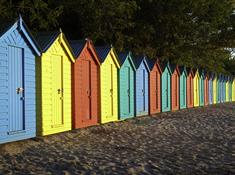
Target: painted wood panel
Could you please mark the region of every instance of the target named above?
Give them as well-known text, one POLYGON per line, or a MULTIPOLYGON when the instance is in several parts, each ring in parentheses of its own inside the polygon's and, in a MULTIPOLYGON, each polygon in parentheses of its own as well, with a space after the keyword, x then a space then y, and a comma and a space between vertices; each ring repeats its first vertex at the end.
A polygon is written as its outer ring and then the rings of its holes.
POLYGON ((72 85, 73 91, 73 128, 78 128, 85 127, 93 125, 97 125, 100 119, 100 63, 97 55, 95 49, 91 40, 84 41, 71 41, 71 45, 73 49, 76 54, 76 60, 73 66, 73 77, 72 75, 73 81, 72 85), (79 48, 80 50, 79 54, 76 52, 79 48))
POLYGON ((166 112, 171 110, 171 73, 169 69, 171 69, 167 66, 166 66, 162 74, 161 79, 161 85, 162 101, 162 112, 166 112))
POLYGON ((37 46, 32 40, 32 38, 21 17, 11 26, 10 25, 7 31, 0 36, 0 143, 4 143, 14 141, 30 138, 36 136, 36 114, 35 103, 36 99, 35 94, 35 57, 40 54, 37 46))
POLYGON ((205 75, 204 84, 204 105, 208 105, 209 103, 209 84, 208 75, 205 75))
POLYGON ((194 83, 193 81, 194 85, 194 107, 198 107, 199 106, 199 102, 200 98, 199 100, 200 86, 200 79, 198 71, 196 71, 193 79, 194 83))
POLYGON ((135 75, 135 71, 133 63, 129 54, 124 57, 126 57, 124 62, 123 63, 120 68, 119 75, 119 110, 120 118, 121 120, 129 118, 134 117, 134 87, 135 83, 134 81, 135 75))
POLYGON ((109 53, 105 60, 101 65, 101 123, 105 123, 115 121, 119 120, 118 119, 118 67, 113 59, 117 58, 114 58, 114 54, 111 50, 110 52, 112 53, 109 53))
POLYGON ((180 110, 179 109, 180 104, 179 88, 179 81, 180 81, 178 65, 177 67, 176 65, 174 69, 172 69, 173 74, 172 72, 171 79, 171 107, 172 111, 180 110))
POLYGON ((179 86, 180 92, 180 98, 179 96, 180 100, 180 109, 185 109, 187 106, 187 77, 185 72, 184 70, 180 76, 180 88, 179 86))
POLYGON ((71 130, 72 126, 72 99, 71 80, 72 70, 71 70, 74 59, 68 47, 65 37, 61 31, 60 33, 52 43, 48 49, 43 53, 41 59, 37 60, 37 98, 37 135, 48 135, 66 131, 71 130))
POLYGON ((193 86, 194 88, 193 79, 193 73, 191 69, 187 69, 188 74, 187 79, 187 108, 189 108, 193 107, 194 101, 193 96, 194 98, 194 90, 193 86))
POLYGON ((161 69, 159 64, 157 63, 159 62, 155 62, 153 67, 151 71, 150 70, 149 87, 149 100, 150 110, 150 114, 155 114, 161 112, 161 69))
POLYGON ((218 84, 217 79, 217 75, 215 75, 215 77, 213 79, 213 104, 216 104, 217 102, 217 100, 218 96, 217 98, 218 94, 217 92, 218 90, 218 84))
POLYGON ((148 96, 149 91, 148 86, 149 77, 149 73, 145 63, 143 61, 137 69, 136 72, 136 79, 135 84, 136 88, 135 97, 136 106, 135 110, 136 112, 136 116, 138 116, 147 115, 149 111, 148 96))

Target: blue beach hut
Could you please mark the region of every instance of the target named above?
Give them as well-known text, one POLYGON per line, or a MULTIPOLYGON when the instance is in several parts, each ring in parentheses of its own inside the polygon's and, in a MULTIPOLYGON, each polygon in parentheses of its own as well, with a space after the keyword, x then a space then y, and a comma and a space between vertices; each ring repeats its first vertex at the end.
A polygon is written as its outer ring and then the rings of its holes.
POLYGON ((208 90, 209 98, 209 104, 213 104, 213 81, 215 77, 215 74, 211 73, 207 75, 209 76, 208 79, 209 77, 208 82, 209 86, 208 90))
POLYGON ((35 77, 35 62, 36 56, 40 56, 40 52, 39 48, 34 39, 20 15, 20 17, 13 23, 10 23, 5 25, 1 25, 0 36, 0 78, 1 76, 0 84, 1 88, 0 93, 0 143, 10 142, 34 137, 36 136, 36 92, 35 88, 36 84, 35 77))
POLYGON ((150 70, 145 56, 138 56, 133 59, 135 66, 136 70, 135 85, 135 115, 137 116, 148 115, 149 111, 149 74, 150 70))

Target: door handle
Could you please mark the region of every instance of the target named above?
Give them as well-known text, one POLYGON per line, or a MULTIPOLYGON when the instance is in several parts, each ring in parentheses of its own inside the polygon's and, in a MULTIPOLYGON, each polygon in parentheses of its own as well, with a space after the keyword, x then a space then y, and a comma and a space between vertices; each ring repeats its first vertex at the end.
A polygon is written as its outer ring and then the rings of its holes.
POLYGON ((20 87, 16 89, 17 94, 19 94, 23 92, 24 90, 24 88, 20 87))
POLYGON ((59 95, 61 93, 61 89, 60 89, 57 90, 59 95))

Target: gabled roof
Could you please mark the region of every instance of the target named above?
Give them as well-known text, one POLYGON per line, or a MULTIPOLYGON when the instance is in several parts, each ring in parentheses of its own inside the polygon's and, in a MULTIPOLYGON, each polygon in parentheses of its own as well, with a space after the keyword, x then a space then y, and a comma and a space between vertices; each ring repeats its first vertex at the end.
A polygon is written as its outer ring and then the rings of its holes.
POLYGON ((193 77, 197 76, 195 75, 198 74, 199 77, 200 75, 199 74, 199 70, 196 68, 195 68, 191 71, 193 71, 193 77))
POLYGON ((148 65, 146 56, 142 55, 140 56, 136 56, 133 60, 133 61, 135 65, 136 69, 138 69, 142 62, 143 62, 146 67, 149 73, 150 71, 149 66, 148 65))
POLYGON ((38 43, 40 46, 43 52, 45 52, 54 42, 60 34, 60 31, 50 31, 46 32, 39 32, 36 36, 36 40, 37 38, 38 43))
POLYGON ((103 63, 108 55, 112 48, 112 46, 98 46, 100 47, 95 47, 98 55, 101 63, 103 63))
POLYGON ((78 57, 81 53, 87 42, 86 40, 70 40, 69 42, 76 58, 78 58, 78 57))
POLYGON ((187 77, 188 74, 185 66, 179 66, 180 75, 182 75, 184 72, 187 77))
POLYGON ((204 70, 200 69, 202 70, 199 70, 199 76, 203 78, 205 78, 205 74, 204 70))
POLYGON ((170 64, 170 68, 172 73, 176 70, 178 74, 179 75, 180 75, 179 68, 177 64, 170 64))
POLYGON ((190 74, 192 74, 193 77, 194 75, 193 69, 188 67, 187 69, 186 67, 187 75, 188 76, 190 74))
POLYGON ((40 56, 41 55, 40 50, 40 48, 38 44, 33 36, 25 23, 22 18, 20 14, 17 20, 13 22, 14 21, 7 22, 3 24, 0 25, 0 40, 5 36, 3 35, 7 35, 7 34, 12 32, 13 30, 18 29, 19 32, 24 35, 24 36, 33 50, 36 54, 38 56, 40 56))
POLYGON ((96 62, 96 63, 100 65, 100 61, 98 57, 98 55, 95 48, 93 42, 89 39, 87 38, 83 40, 72 40, 70 41, 70 45, 72 49, 75 56, 75 59, 79 59, 80 57, 81 52, 82 54, 83 49, 85 49, 86 48, 93 57, 96 62))
POLYGON ((173 72, 171 70, 169 62, 162 62, 160 63, 161 67, 163 73, 167 67, 167 69, 168 69, 171 75, 173 72))
POLYGON ((129 60, 134 70, 136 70, 135 64, 134 63, 132 59, 132 55, 130 51, 128 52, 122 52, 118 54, 118 56, 119 62, 121 67, 126 60, 126 59, 130 59, 129 60))
POLYGON ((59 31, 45 32, 39 32, 36 37, 43 53, 47 51, 53 44, 57 39, 58 38, 60 42, 60 43, 63 47, 63 48, 66 52, 72 62, 75 62, 74 57, 75 57, 72 49, 69 43, 61 29, 59 31))
POLYGON ((113 46, 112 45, 110 46, 101 46, 95 47, 96 51, 98 55, 98 57, 100 61, 100 63, 103 63, 107 57, 110 52, 112 53, 113 52, 115 57, 117 58, 115 59, 113 57, 113 55, 110 56, 114 59, 114 60, 113 60, 118 68, 120 68, 120 64, 118 59, 118 55, 117 55, 115 50, 113 46))
POLYGON ((161 68, 159 59, 158 58, 156 59, 147 59, 147 62, 150 70, 151 72, 156 64, 159 70, 161 74, 162 73, 162 69, 161 68))

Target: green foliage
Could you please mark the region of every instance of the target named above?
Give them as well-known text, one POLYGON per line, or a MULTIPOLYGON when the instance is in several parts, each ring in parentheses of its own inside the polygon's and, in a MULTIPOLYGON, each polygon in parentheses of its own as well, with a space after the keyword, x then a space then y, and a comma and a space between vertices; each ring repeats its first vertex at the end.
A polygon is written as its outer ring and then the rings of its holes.
POLYGON ((112 44, 116 47, 118 51, 131 50, 138 55, 144 53, 154 59, 158 56, 163 60, 169 60, 172 62, 192 67, 197 67, 216 72, 231 73, 235 72, 231 66, 235 66, 235 61, 229 59, 229 52, 223 49, 228 47, 235 48, 235 13, 232 13, 235 6, 235 0, 159 0, 81 0, 77 1, 73 0, 62 0, 58 1, 54 0, 0 0, 0 22, 6 20, 15 18, 20 12, 30 28, 35 32, 42 30, 47 30, 58 29, 60 26, 70 39, 79 39, 87 37, 91 38, 96 44, 112 44))

